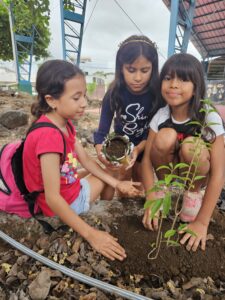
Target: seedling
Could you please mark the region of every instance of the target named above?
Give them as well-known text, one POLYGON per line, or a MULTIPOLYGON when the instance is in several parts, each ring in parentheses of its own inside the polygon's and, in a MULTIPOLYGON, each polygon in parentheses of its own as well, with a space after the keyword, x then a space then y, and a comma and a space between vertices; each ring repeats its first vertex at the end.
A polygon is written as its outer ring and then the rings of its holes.
MULTIPOLYGON (((148 256, 149 259, 156 259, 159 253, 162 242, 166 242, 166 246, 179 246, 179 236, 180 232, 187 232, 196 237, 195 233, 187 228, 187 224, 179 224, 177 228, 176 227, 177 221, 182 209, 182 198, 184 190, 190 191, 195 185, 196 181, 201 180, 206 176, 197 175, 197 171, 200 163, 200 158, 203 148, 211 149, 211 143, 203 139, 203 137, 207 137, 207 130, 211 125, 215 125, 217 123, 207 123, 204 120, 203 124, 197 121, 190 121, 189 124, 199 126, 201 132, 194 136, 193 140, 187 143, 194 143, 194 147, 192 159, 190 163, 180 163, 174 164, 171 162, 167 165, 160 166, 157 170, 165 169, 167 173, 162 180, 157 181, 151 189, 146 193, 162 191, 164 195, 162 198, 150 200, 145 203, 144 207, 145 209, 150 208, 151 212, 150 219, 157 217, 159 218, 159 228, 156 240, 148 256), (173 221, 170 229, 163 233, 162 228, 163 220, 168 217, 171 211, 173 212, 173 221), (172 195, 175 196, 175 204, 172 210, 172 195)), ((201 100, 205 105, 199 112, 205 112, 206 115, 211 112, 216 111, 213 107, 210 100, 201 100)))

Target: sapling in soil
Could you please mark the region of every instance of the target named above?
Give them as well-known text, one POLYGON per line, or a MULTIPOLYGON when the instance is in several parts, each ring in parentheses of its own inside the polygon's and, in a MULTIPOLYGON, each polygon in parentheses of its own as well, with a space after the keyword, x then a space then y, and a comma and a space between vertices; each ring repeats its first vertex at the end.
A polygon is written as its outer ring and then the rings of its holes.
MULTIPOLYGON (((210 151, 211 143, 207 141, 207 135, 209 126, 217 124, 211 122, 207 124, 205 120, 202 125, 199 121, 190 121, 187 126, 190 125, 197 125, 201 130, 194 136, 192 141, 183 141, 183 143, 190 143, 194 144, 192 158, 191 162, 188 164, 183 162, 175 164, 171 162, 167 165, 160 166, 157 170, 165 169, 166 173, 163 180, 159 180, 155 182, 153 187, 146 193, 155 192, 159 195, 162 194, 162 197, 147 201, 144 206, 145 209, 150 208, 151 210, 150 219, 157 217, 159 218, 159 227, 157 235, 156 242, 153 244, 148 256, 149 259, 156 259, 159 253, 162 242, 166 242, 166 246, 179 246, 179 233, 182 232, 182 233, 186 232, 194 236, 197 236, 194 232, 188 229, 187 224, 181 223, 177 225, 178 218, 182 211, 182 199, 184 191, 191 191, 195 186, 196 181, 201 180, 206 177, 204 176, 198 175, 197 171, 200 163, 200 157, 203 149, 206 148, 210 151), (172 216, 172 224, 169 230, 163 233, 162 228, 163 220, 169 216, 172 216), (172 195, 175 200, 172 206, 172 195)), ((199 111, 205 113, 206 115, 211 112, 215 111, 209 100, 201 100, 206 105, 199 111)))

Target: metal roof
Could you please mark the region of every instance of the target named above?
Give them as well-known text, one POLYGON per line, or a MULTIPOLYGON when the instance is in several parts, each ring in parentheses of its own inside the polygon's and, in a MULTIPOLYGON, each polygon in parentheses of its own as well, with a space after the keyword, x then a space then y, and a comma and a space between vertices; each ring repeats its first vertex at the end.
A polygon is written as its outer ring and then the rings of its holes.
MULTIPOLYGON (((201 55, 203 59, 208 58, 225 55, 225 0, 196 0, 195 3, 196 3, 195 7, 194 16, 192 24, 192 31, 190 39, 201 55)), ((179 15, 181 19, 184 18, 183 6, 188 10, 190 4, 190 0, 182 0, 179 2, 183 2, 184 5, 179 4, 179 15)), ((171 0, 163 0, 166 6, 170 9, 171 0)))

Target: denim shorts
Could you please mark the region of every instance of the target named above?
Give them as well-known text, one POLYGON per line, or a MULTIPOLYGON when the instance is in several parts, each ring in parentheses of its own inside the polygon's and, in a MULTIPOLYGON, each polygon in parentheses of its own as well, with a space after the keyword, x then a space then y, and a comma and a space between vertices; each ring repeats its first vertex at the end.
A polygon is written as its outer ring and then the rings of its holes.
POLYGON ((81 188, 79 195, 70 205, 70 206, 74 212, 79 215, 79 214, 84 213, 88 211, 90 207, 90 187, 89 183, 87 179, 84 178, 80 180, 81 188))

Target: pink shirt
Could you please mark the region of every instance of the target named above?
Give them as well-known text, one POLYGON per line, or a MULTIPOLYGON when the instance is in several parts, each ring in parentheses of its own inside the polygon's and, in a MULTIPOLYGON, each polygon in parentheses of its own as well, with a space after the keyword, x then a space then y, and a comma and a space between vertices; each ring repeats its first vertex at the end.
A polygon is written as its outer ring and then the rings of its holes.
MULTIPOLYGON (((63 159, 64 147, 63 140, 60 133, 57 129, 46 127, 35 129, 27 137, 24 147, 23 156, 23 162, 24 180, 27 188, 30 192, 35 191, 43 191, 43 185, 40 162, 40 155, 46 153, 59 153, 63 159)), ((75 128, 70 121, 69 121, 72 126, 73 130, 67 125, 69 136, 64 135, 66 146, 66 156, 63 165, 60 165, 60 193, 61 195, 69 205, 78 197, 81 187, 77 172, 78 159, 74 148, 76 133, 75 128)), ((40 193, 38 197, 37 202, 44 215, 49 216, 54 216, 54 214, 47 204, 45 198, 44 193, 40 193)), ((46 116, 42 115, 37 122, 51 122, 46 116)))

